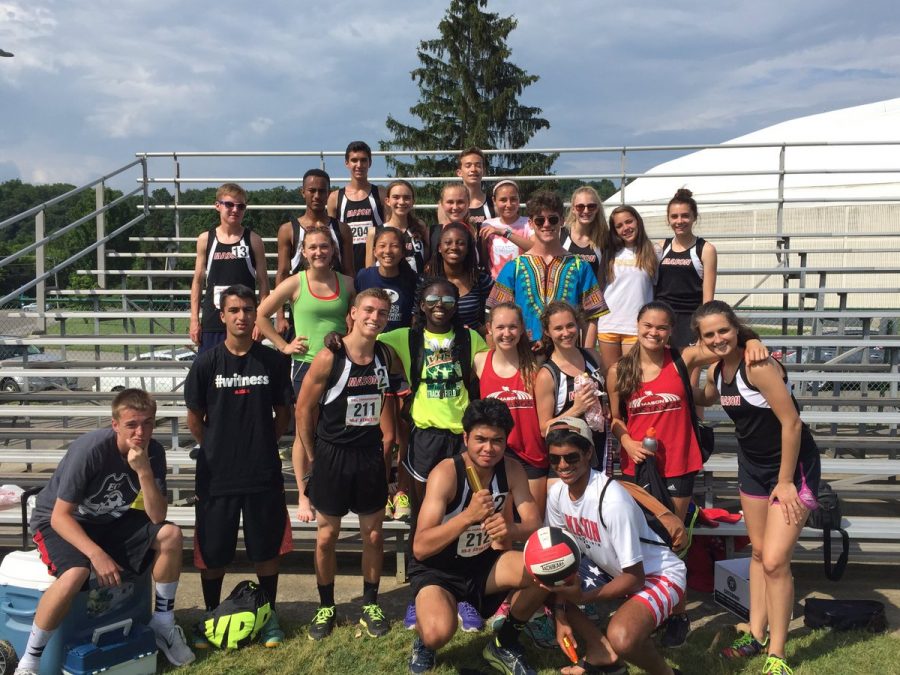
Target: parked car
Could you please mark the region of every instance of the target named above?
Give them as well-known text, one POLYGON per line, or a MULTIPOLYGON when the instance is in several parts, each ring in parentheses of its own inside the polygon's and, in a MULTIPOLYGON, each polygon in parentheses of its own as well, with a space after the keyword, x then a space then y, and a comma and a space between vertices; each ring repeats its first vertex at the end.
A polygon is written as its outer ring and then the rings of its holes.
MULTIPOLYGON (((120 391, 126 388, 133 387, 140 388, 150 392, 164 392, 179 391, 183 389, 185 375, 180 372, 176 375, 170 375, 168 371, 160 368, 160 375, 153 377, 145 377, 114 374, 123 372, 127 368, 119 366, 102 369, 110 372, 110 375, 101 375, 99 379, 99 385, 95 384, 95 391, 120 391)), ((139 354, 131 358, 132 362, 151 361, 176 361, 190 364, 196 356, 196 352, 190 349, 181 347, 159 349, 139 354)))
MULTIPOLYGON (((3 371, 7 368, 21 368, 27 364, 59 362, 63 360, 58 355, 46 354, 42 349, 35 345, 0 344, 0 390, 9 393, 14 393, 26 390, 26 378, 19 375, 6 375, 3 371)), ((35 368, 35 374, 27 377, 28 384, 27 389, 31 391, 37 391, 55 389, 76 389, 78 382, 76 377, 50 377, 38 375, 41 371, 35 368)))

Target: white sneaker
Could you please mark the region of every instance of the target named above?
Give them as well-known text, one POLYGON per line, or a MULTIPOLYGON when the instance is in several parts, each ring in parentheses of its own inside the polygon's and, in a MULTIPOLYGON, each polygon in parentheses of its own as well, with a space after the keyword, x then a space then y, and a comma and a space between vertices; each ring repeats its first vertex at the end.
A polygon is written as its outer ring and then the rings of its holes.
POLYGON ((38 675, 38 670, 33 670, 29 668, 23 668, 17 667, 15 671, 14 670, 14 675, 38 675))
POLYGON ((192 650, 187 645, 184 633, 181 627, 176 624, 171 625, 168 629, 150 625, 154 631, 157 646, 164 654, 169 662, 174 666, 182 666, 193 662, 196 657, 192 650))

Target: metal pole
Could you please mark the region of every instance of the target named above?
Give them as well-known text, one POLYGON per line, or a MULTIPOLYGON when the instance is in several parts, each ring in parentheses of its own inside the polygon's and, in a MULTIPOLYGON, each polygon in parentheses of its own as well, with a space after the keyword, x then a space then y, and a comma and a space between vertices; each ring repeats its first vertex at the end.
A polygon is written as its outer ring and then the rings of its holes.
POLYGON ((620 164, 621 168, 620 189, 619 188, 620 196, 620 202, 623 206, 626 203, 625 196, 627 169, 627 149, 622 146, 621 153, 620 164))
MULTIPOLYGON (((36 277, 40 278, 44 273, 46 268, 46 246, 42 244, 35 250, 35 271, 36 277)), ((42 313, 46 311, 46 284, 43 279, 35 286, 36 294, 36 303, 38 311, 42 313)), ((45 212, 43 209, 35 215, 35 242, 40 241, 46 236, 45 219, 45 212)), ((37 322, 39 332, 46 332, 46 317, 42 316, 37 322)))
MULTIPOLYGON (((95 186, 95 207, 98 212, 96 218, 96 230, 98 242, 105 237, 106 213, 103 209, 105 201, 105 182, 103 180, 95 186)), ((97 267, 98 271, 97 282, 99 288, 106 288, 106 264, 105 260, 106 252, 106 244, 102 243, 96 250, 97 256, 97 267)))
MULTIPOLYGON (((175 236, 180 238, 180 213, 178 208, 180 203, 180 181, 175 181, 175 208, 174 212, 175 220, 175 236)), ((175 166, 175 177, 179 180, 181 176, 180 169, 180 163, 177 158, 177 155, 173 155, 175 166)))

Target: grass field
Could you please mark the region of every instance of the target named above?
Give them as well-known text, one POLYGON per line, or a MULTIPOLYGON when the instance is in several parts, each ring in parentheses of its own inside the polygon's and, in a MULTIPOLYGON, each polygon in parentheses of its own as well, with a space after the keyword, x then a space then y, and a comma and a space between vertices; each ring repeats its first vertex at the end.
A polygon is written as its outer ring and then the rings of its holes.
MULTIPOLYGON (((280 649, 270 650, 256 645, 230 653, 214 651, 199 654, 197 663, 178 672, 202 675, 268 673, 327 673, 376 675, 407 672, 406 661, 409 655, 413 634, 397 623, 388 636, 376 640, 362 635, 355 625, 339 626, 331 637, 318 644, 307 639, 305 626, 284 624, 288 639, 280 649)), ((900 639, 887 635, 874 635, 862 632, 833 633, 829 631, 801 629, 792 632, 788 647, 788 660, 797 675, 887 674, 900 672, 900 639)), ((679 668, 687 675, 761 673, 765 658, 761 657, 741 662, 728 662, 718 657, 717 651, 732 635, 731 630, 708 627, 692 632, 685 647, 667 652, 669 663, 679 668)), ((436 673, 444 675, 459 673, 472 675, 492 672, 480 656, 489 633, 469 634, 458 632, 453 641, 438 653, 436 673)), ((530 663, 542 675, 556 673, 568 662, 560 650, 536 650, 523 638, 528 645, 530 663)), ((632 668, 631 673, 642 672, 632 668)))

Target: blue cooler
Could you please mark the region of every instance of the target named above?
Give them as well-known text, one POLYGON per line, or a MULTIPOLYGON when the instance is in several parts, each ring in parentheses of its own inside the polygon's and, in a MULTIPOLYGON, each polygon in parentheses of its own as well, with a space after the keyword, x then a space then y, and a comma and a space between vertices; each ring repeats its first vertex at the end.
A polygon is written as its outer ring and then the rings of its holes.
MULTIPOLYGON (((147 624, 151 616, 151 576, 149 568, 143 575, 111 588, 99 588, 92 577, 88 589, 77 595, 68 614, 44 650, 41 660, 40 675, 59 675, 66 659, 66 653, 71 647, 92 643, 95 630, 117 625, 122 626, 123 621, 130 620, 135 624, 147 624)), ((0 639, 9 641, 19 656, 24 653, 37 605, 44 592, 55 580, 48 572, 37 550, 10 552, 0 564, 0 639)))

